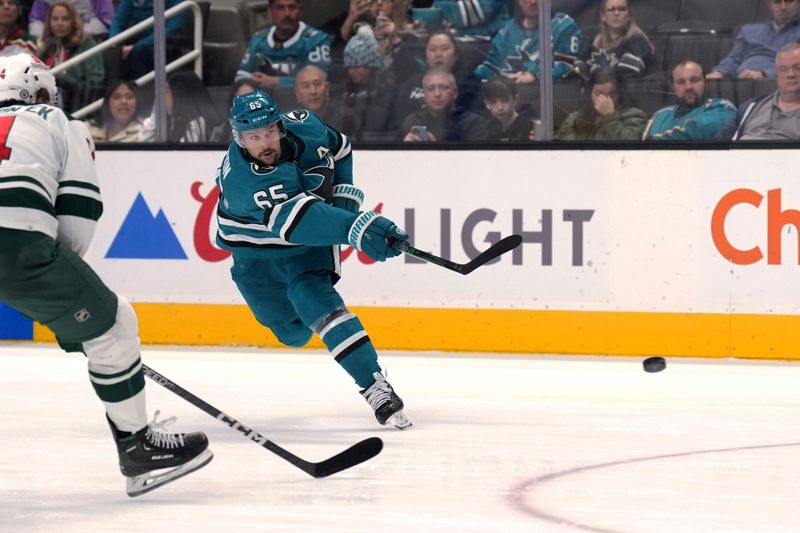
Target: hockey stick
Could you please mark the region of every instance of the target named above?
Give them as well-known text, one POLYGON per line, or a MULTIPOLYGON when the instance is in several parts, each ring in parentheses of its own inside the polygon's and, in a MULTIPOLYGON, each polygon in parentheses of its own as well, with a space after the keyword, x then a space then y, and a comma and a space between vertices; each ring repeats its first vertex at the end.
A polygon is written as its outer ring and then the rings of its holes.
POLYGON ((146 365, 142 364, 142 368, 146 376, 195 406, 238 432, 243 436, 277 455, 315 478, 323 478, 357 465, 374 457, 382 450, 383 443, 380 438, 372 437, 359 442, 339 454, 317 463, 307 461, 293 454, 275 443, 204 401, 146 365))
POLYGON ((519 235, 512 235, 502 239, 496 243, 467 263, 463 264, 456 263, 446 259, 418 249, 411 246, 408 242, 399 240, 393 237, 387 238, 390 246, 407 254, 456 272, 466 275, 470 273, 479 267, 515 248, 521 244, 523 238, 519 235))

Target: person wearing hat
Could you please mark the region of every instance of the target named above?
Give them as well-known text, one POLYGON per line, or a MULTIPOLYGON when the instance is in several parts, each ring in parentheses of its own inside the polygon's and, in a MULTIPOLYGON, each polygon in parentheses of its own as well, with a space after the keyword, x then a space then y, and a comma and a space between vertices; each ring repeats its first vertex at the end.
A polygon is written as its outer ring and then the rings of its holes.
POLYGON ((344 51, 344 65, 347 74, 342 102, 343 106, 358 119, 360 126, 358 132, 352 132, 352 136, 358 140, 382 140, 381 136, 388 133, 387 123, 393 97, 393 90, 384 73, 384 64, 380 55, 378 42, 369 26, 361 26, 358 31, 348 42, 344 51))
POLYGON ((18 0, 0 0, 0 57, 9 57, 21 53, 27 53, 36 56, 36 38, 25 32, 20 25, 20 20, 21 8, 18 0))

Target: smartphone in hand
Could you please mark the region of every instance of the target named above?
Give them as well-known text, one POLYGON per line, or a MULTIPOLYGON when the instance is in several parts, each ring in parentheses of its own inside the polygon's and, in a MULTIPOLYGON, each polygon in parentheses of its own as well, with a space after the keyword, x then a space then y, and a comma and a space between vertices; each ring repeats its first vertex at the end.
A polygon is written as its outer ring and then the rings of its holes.
POLYGON ((422 141, 428 141, 429 139, 427 129, 427 127, 423 125, 415 125, 417 126, 412 126, 411 131, 413 133, 422 141))

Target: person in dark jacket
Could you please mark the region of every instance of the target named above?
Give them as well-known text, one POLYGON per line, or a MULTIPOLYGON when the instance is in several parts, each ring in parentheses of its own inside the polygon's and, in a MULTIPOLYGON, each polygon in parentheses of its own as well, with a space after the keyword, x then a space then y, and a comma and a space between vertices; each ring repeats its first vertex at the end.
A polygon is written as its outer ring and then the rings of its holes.
POLYGON ((346 45, 344 53, 344 61, 347 77, 341 99, 342 112, 352 120, 347 128, 351 137, 358 141, 380 141, 394 133, 387 125, 394 92, 393 87, 386 77, 383 62, 380 56, 378 44, 369 26, 362 26, 346 45))
POLYGON ((647 36, 634 20, 629 0, 604 0, 600 7, 600 24, 599 29, 589 46, 585 46, 580 55, 580 60, 576 62, 576 67, 583 78, 588 80, 588 75, 598 67, 607 66, 618 68, 624 77, 642 77, 645 73, 654 48, 647 36))
POLYGON ((534 140, 533 121, 535 117, 532 107, 526 104, 519 108, 519 94, 515 83, 505 77, 496 77, 485 83, 482 88, 483 102, 491 116, 487 124, 487 140, 498 141, 523 141, 534 140))
POLYGON ((460 110, 473 110, 476 104, 480 104, 480 83, 473 73, 475 64, 449 31, 432 32, 427 41, 425 48, 425 67, 398 86, 392 108, 391 122, 394 128, 398 128, 406 116, 421 109, 424 103, 422 80, 426 70, 433 67, 442 67, 453 73, 458 87, 458 95, 455 105, 460 110))
POLYGON ((458 92, 454 75, 448 70, 442 67, 434 67, 428 70, 423 80, 423 87, 425 102, 425 107, 421 110, 410 114, 403 122, 401 129, 401 137, 404 142, 445 141, 449 142, 468 141, 481 141, 486 140, 486 123, 480 116, 474 113, 454 108, 458 92))

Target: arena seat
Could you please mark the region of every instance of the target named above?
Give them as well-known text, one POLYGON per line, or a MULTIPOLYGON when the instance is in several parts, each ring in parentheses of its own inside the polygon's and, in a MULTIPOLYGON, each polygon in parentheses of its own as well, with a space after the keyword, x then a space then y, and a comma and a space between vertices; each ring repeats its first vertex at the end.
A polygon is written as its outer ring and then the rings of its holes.
POLYGON ((230 3, 215 2, 210 7, 209 18, 204 39, 203 53, 204 73, 204 81, 207 86, 215 86, 230 85, 233 81, 247 44, 247 39, 237 5, 230 3))
POLYGON ((631 100, 631 104, 643 110, 646 116, 650 116, 656 111, 673 102, 672 94, 667 85, 665 74, 659 76, 653 76, 641 79, 626 80, 626 89, 631 100))
POLYGON ((679 16, 679 21, 714 23, 718 26, 718 31, 730 33, 738 26, 753 22, 756 18, 757 5, 765 3, 763 1, 743 0, 726 0, 722 2, 718 0, 683 0, 679 16))
POLYGON ((678 18, 681 0, 647 0, 640 2, 635 2, 633 6, 633 15, 636 21, 643 31, 649 35, 653 33, 656 27, 661 24, 676 21, 678 18))
POLYGON ((777 88, 776 79, 757 79, 753 81, 753 97, 757 97, 765 95, 775 91, 777 88))
POLYGON ((554 12, 560 12, 568 14, 573 18, 584 33, 589 33, 590 37, 593 33, 592 29, 598 25, 598 11, 600 0, 552 0, 551 9, 554 12))
POLYGON ((710 72, 731 50, 735 37, 731 35, 671 35, 668 39, 664 56, 664 69, 669 72, 679 62, 686 59, 692 59, 701 65, 706 73, 710 72))
POLYGON ((752 89, 750 80, 741 80, 728 78, 720 79, 706 80, 705 84, 706 90, 706 96, 709 98, 725 98, 738 106, 745 100, 752 97, 752 89))

